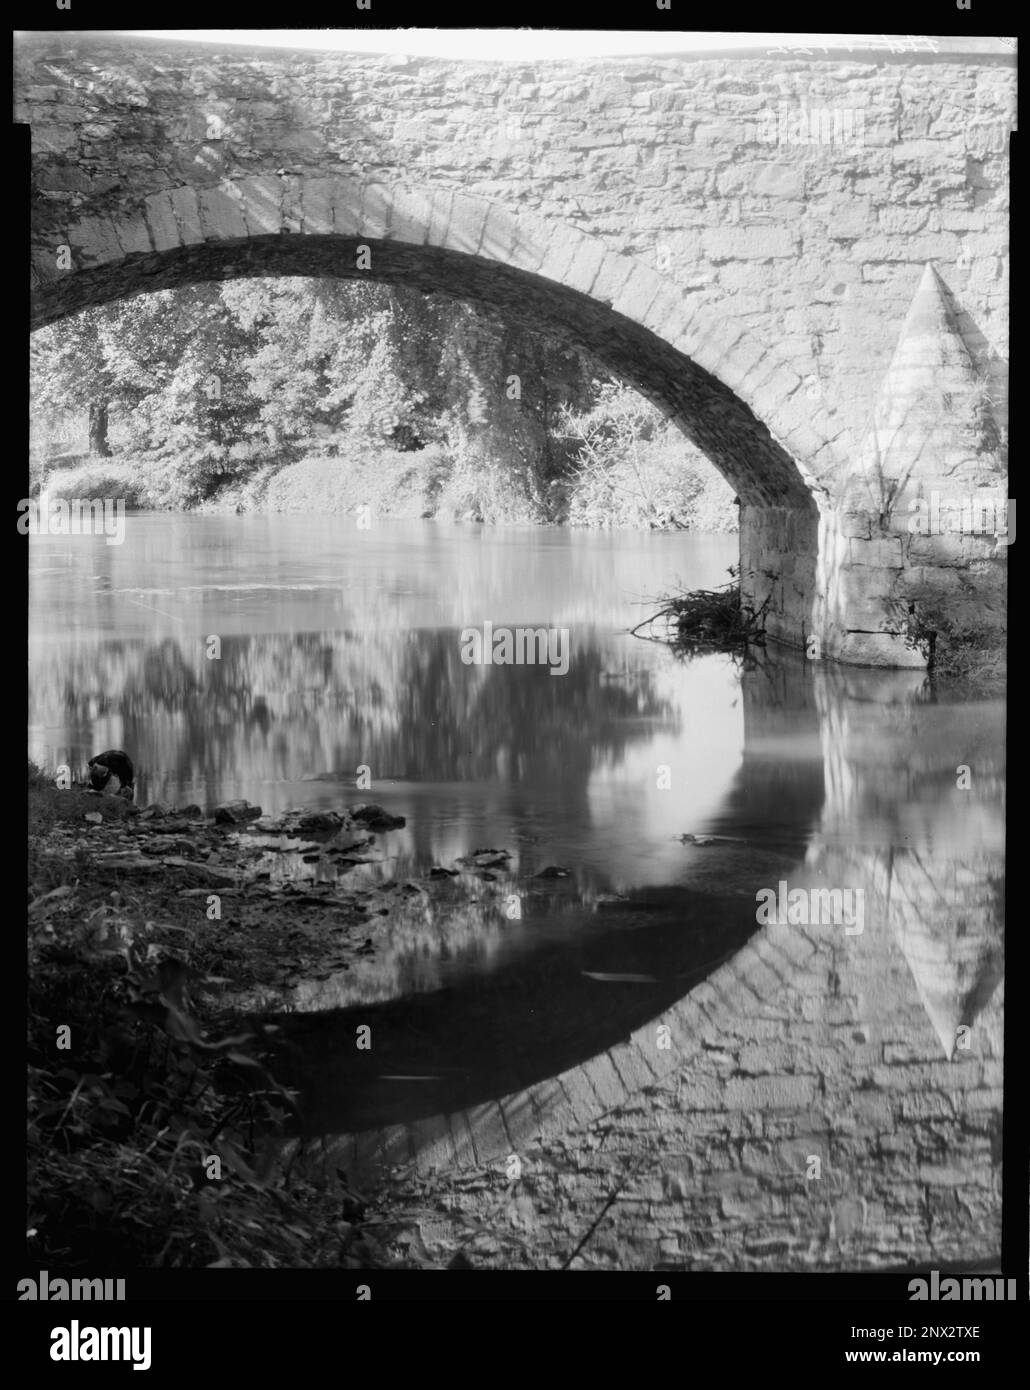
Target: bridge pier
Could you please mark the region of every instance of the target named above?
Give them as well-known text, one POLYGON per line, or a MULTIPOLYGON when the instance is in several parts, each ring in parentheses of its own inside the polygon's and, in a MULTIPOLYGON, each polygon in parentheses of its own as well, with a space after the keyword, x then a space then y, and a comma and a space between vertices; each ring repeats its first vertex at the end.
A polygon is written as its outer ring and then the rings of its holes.
POLYGON ((925 266, 873 409, 871 423, 847 471, 781 503, 740 502, 742 600, 756 611, 766 603, 768 636, 815 659, 869 667, 925 668, 939 634, 953 630, 1001 633, 1005 620, 1005 564, 1008 535, 1007 482, 997 411, 1002 402, 990 390, 985 369, 974 364, 953 299, 934 266, 925 266))
POLYGON ((800 651, 805 651, 813 634, 813 601, 815 592, 819 538, 819 513, 813 498, 809 495, 790 505, 759 505, 740 502, 740 570, 742 603, 757 613, 765 605, 766 633, 773 641, 800 651))
POLYGON ((954 302, 934 266, 926 264, 874 406, 871 423, 848 473, 839 479, 830 505, 824 506, 820 519, 814 631, 821 641, 815 655, 858 666, 925 667, 938 633, 976 631, 1002 633, 1006 608, 1007 478, 996 408, 1002 403, 985 388, 986 371, 974 365, 954 302))

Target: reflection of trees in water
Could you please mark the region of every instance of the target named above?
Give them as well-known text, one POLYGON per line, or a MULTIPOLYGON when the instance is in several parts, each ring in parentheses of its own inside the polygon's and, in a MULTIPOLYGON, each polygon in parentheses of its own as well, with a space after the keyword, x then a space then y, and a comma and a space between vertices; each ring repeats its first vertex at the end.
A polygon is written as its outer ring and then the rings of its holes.
POLYGON ((567 674, 553 677, 546 666, 469 667, 461 663, 457 631, 421 631, 405 634, 301 634, 224 638, 220 660, 206 660, 200 642, 192 653, 171 637, 153 645, 115 641, 72 653, 55 647, 33 665, 30 697, 34 717, 47 726, 79 730, 87 736, 71 756, 87 754, 94 719, 119 717, 125 744, 139 761, 150 796, 164 786, 187 780, 295 779, 335 771, 351 775, 362 762, 371 765, 374 777, 476 781, 498 778, 529 787, 545 779, 579 805, 590 773, 601 759, 617 757, 632 740, 646 736, 641 719, 675 731, 679 718, 674 704, 656 694, 650 672, 636 672, 617 683, 602 680, 603 653, 595 642, 577 648, 567 674))

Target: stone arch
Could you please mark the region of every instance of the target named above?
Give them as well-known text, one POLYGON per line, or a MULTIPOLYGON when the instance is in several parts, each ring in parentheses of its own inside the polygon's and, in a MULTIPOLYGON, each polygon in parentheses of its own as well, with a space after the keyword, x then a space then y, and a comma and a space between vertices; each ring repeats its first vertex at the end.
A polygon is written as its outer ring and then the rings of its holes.
POLYGON ((772 344, 756 343, 743 325, 723 320, 652 267, 573 227, 445 189, 394 186, 337 175, 316 177, 280 173, 227 179, 214 186, 181 185, 147 196, 131 212, 81 218, 65 228, 52 224, 35 243, 32 260, 32 326, 41 326, 88 307, 133 294, 205 280, 242 276, 301 275, 374 278, 482 303, 575 347, 583 348, 658 405, 707 456, 736 490, 741 502, 741 565, 746 594, 755 603, 769 599, 769 632, 792 645, 802 645, 812 629, 820 509, 826 507, 827 491, 818 480, 834 468, 831 425, 825 408, 808 401, 802 382, 772 344), (371 268, 358 269, 357 246, 369 247, 371 268), (60 247, 72 266, 61 270, 60 247))

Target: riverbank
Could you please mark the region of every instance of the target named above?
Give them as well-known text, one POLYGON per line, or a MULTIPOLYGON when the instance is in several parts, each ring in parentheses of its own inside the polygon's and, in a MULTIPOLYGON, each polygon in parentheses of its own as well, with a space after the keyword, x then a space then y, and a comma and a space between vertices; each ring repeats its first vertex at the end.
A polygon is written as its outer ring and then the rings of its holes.
POLYGON ((366 507, 370 517, 503 522, 537 522, 599 528, 683 530, 726 535, 737 531, 738 515, 731 490, 712 467, 700 468, 666 449, 654 458, 653 476, 635 460, 601 481, 596 470, 563 480, 541 495, 530 495, 513 476, 502 486, 484 488, 461 462, 436 445, 413 451, 351 447, 344 456, 310 456, 287 462, 264 462, 224 477, 206 490, 203 500, 184 501, 178 477, 169 473, 169 461, 119 455, 108 459, 80 459, 72 465, 49 469, 45 483, 51 495, 69 498, 121 497, 129 508, 152 511, 170 510, 214 514, 290 514, 357 515, 366 507))
MULTIPOLYGON (((76 787, 61 791, 29 768, 29 1253, 33 1264, 71 1274, 109 1268, 611 1268, 610 1242, 592 1236, 611 1194, 663 1164, 663 1135, 639 1131, 640 1107, 676 1111, 676 1079, 649 1086, 591 1126, 573 1125, 527 1146, 516 1174, 507 1162, 420 1175, 408 1165, 382 1172, 373 1190, 363 1191, 316 1136, 302 1147, 288 1137, 299 1117, 296 1098, 275 1076, 276 1030, 268 1015, 330 1006, 316 994, 321 981, 337 999, 344 972, 367 976, 414 919, 461 918, 461 905, 500 899, 508 892, 503 851, 480 851, 407 882, 367 880, 397 819, 370 805, 269 817, 243 802, 228 803, 206 816, 198 806, 144 808, 76 787)), ((647 1224, 634 1236, 635 1260, 650 1260, 653 1232, 647 1224)))
MULTIPOLYGON (((298 1114, 296 1098, 279 1083, 268 1064, 275 1028, 240 1022, 245 1013, 296 1008, 298 988, 367 966, 389 944, 404 916, 403 901, 415 899, 424 917, 437 893, 455 893, 452 876, 467 879, 467 896, 490 894, 493 876, 471 861, 464 875, 440 872, 419 881, 349 884, 354 871, 376 863, 379 837, 404 822, 361 803, 339 812, 292 813, 273 819, 238 801, 205 816, 198 807, 137 809, 123 800, 77 787, 61 790, 29 765, 29 1116, 28 1254, 42 1266, 74 1272, 100 1267, 389 1267, 403 1260, 403 1246, 387 1247, 368 1199, 350 1189, 346 1174, 292 1171, 284 1141, 298 1114), (295 873, 304 861, 329 860, 334 871, 309 879, 295 873)), ((395 1212, 390 1232, 406 1224, 395 1212)))
MULTIPOLYGON (((267 816, 245 802, 226 803, 205 815, 199 806, 143 808, 76 786, 62 790, 29 766, 29 1166, 28 1253, 33 1264, 71 1274, 109 1268, 565 1268, 607 1198, 606 1176, 638 1171, 639 1159, 623 1145, 611 1156, 596 1125, 530 1144, 522 1181, 503 1164, 424 1175, 403 1166, 382 1172, 370 1191, 315 1136, 302 1146, 289 1136, 304 1127, 297 1097, 276 1077, 277 1016, 338 1006, 353 978, 356 998, 397 995, 401 982, 390 983, 390 954, 435 921, 455 947, 471 914, 481 935, 483 910, 501 912, 510 887, 503 850, 476 851, 414 879, 374 881, 374 868, 388 857, 390 831, 404 824, 373 804, 267 816)), ((622 1125, 625 1144, 660 1164, 658 1136, 636 1134, 639 1104, 675 1106, 675 1082, 668 1081, 611 1110, 603 1123, 622 1125)), ((552 868, 538 875, 545 880, 568 875, 552 868)))

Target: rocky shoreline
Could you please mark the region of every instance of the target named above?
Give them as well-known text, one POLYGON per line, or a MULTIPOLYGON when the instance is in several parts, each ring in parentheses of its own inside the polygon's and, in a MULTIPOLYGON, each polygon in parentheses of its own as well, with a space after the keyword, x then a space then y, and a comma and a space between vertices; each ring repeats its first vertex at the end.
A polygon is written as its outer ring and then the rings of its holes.
MULTIPOLYGON (((71 1274, 103 1264, 114 1268, 611 1268, 613 1255, 594 1226, 642 1171, 663 1168, 667 1138, 653 1116, 679 1114, 677 1077, 656 1081, 593 1122, 534 1139, 520 1154, 518 1177, 507 1161, 419 1175, 409 1164, 382 1173, 370 1189, 324 1156, 317 1137, 298 1141, 297 1097, 277 1075, 277 1019, 400 997, 414 946, 443 942, 450 951, 491 937, 514 883, 505 849, 479 849, 411 878, 396 873, 383 840, 404 821, 369 803, 269 816, 245 802, 224 803, 205 815, 198 806, 136 808, 119 797, 56 787, 36 774, 29 789, 30 1163, 29 1262, 71 1274), (71 1047, 55 1052, 54 1030, 70 1027, 71 1047), (652 1116, 642 1130, 641 1106, 652 1116)), ((549 864, 522 893, 577 897, 574 874, 549 864)), ((649 1266, 660 1253, 650 1228, 633 1234, 634 1261, 649 1266)), ((622 900, 598 899, 597 909, 623 908, 622 900)))
POLYGON ((206 816, 199 807, 135 806, 76 786, 62 790, 29 768, 29 1252, 58 1268, 86 1268, 99 1250, 129 1266, 388 1267, 406 1263, 402 1246, 389 1249, 362 1225, 369 1201, 350 1192, 343 1174, 318 1177, 289 1170, 286 1138, 295 1101, 269 1073, 261 1026, 248 1027, 245 1016, 321 1006, 313 991, 325 987, 333 998, 350 976, 372 971, 408 919, 450 918, 454 903, 494 898, 506 887, 493 870, 507 860, 505 851, 474 851, 455 867, 437 866, 415 880, 381 875, 383 835, 405 823, 375 804, 267 816, 246 802, 223 803, 206 816))

